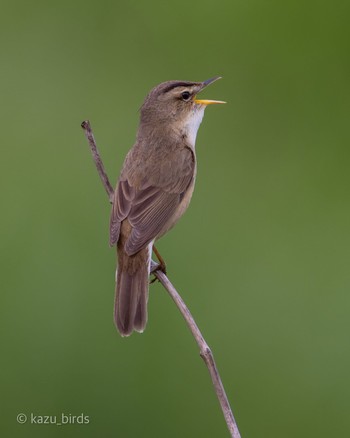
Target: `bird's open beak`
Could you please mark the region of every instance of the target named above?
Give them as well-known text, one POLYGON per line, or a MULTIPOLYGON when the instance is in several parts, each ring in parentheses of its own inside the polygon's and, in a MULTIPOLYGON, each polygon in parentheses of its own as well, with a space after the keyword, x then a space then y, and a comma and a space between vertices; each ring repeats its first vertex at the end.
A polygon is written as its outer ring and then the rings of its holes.
MULTIPOLYGON (((212 104, 223 104, 227 102, 223 101, 215 100, 199 99, 196 99, 193 101, 197 104, 207 105, 212 104)), ((202 81, 202 85, 199 91, 201 91, 210 84, 222 78, 219 76, 207 80, 203 82, 202 81)))

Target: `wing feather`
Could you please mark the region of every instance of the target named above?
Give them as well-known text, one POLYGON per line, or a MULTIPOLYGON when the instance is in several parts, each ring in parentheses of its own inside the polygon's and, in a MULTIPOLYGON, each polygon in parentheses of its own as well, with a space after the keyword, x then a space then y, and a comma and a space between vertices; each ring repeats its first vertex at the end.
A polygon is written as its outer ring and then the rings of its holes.
POLYGON ((121 222, 127 218, 132 228, 131 233, 125 245, 125 250, 129 256, 138 252, 159 235, 176 211, 195 174, 195 162, 192 150, 186 148, 177 152, 177 157, 172 162, 172 166, 158 167, 146 175, 135 178, 135 166, 129 178, 124 168, 116 189, 110 224, 110 244, 115 245, 119 238, 121 222), (139 185, 135 182, 140 181, 139 185))

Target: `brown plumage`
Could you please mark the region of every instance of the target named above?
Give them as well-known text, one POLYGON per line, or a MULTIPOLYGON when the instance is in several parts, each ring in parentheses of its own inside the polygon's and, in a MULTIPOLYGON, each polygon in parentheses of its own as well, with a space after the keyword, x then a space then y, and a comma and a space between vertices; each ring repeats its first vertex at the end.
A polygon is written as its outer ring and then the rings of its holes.
POLYGON ((209 103, 220 103, 216 101, 203 101, 195 99, 196 94, 207 85, 218 78, 203 82, 170 81, 160 84, 150 92, 141 108, 141 116, 136 143, 127 155, 115 191, 110 224, 110 245, 117 245, 118 265, 116 284, 115 313, 115 322, 121 336, 128 336, 135 330, 142 333, 147 323, 147 307, 150 266, 153 242, 162 236, 173 226, 186 210, 190 201, 194 187, 196 172, 195 137, 204 113, 205 106, 209 103))

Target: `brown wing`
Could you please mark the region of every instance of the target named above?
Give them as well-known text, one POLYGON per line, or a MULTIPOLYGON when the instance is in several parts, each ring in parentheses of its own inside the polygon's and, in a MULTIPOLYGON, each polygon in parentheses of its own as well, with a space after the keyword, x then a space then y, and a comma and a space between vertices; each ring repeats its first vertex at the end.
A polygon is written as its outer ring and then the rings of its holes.
POLYGON ((125 250, 129 256, 134 254, 146 246, 159 235, 177 209, 194 176, 195 164, 193 153, 190 149, 184 148, 178 154, 178 159, 165 162, 162 168, 158 168, 147 177, 143 177, 138 187, 133 186, 128 176, 123 174, 119 180, 115 193, 110 225, 110 244, 115 245, 119 238, 121 222, 127 218, 132 228, 132 231, 125 245, 125 250))

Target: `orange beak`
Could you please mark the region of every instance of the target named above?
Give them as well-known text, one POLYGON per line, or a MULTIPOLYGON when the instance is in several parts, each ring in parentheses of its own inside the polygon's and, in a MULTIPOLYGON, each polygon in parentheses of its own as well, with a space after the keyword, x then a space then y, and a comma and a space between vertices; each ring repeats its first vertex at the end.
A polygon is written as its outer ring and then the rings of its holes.
POLYGON ((223 104, 227 103, 225 101, 213 100, 200 99, 196 99, 193 101, 197 104, 207 105, 212 104, 223 104))

